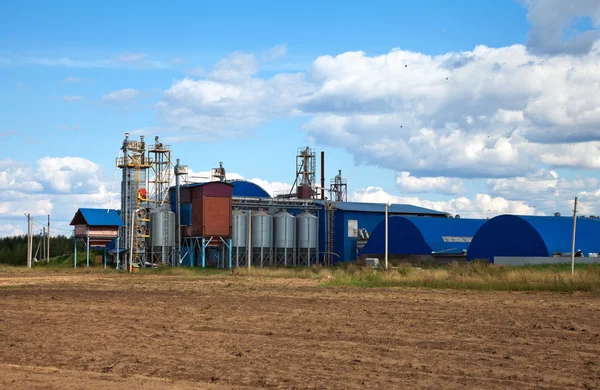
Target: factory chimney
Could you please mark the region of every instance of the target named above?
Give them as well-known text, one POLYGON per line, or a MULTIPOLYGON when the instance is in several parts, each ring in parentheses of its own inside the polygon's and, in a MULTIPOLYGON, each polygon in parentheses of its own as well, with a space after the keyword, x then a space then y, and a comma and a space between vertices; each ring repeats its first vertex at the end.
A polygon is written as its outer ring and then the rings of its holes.
POLYGON ((324 190, 325 182, 325 162, 324 157, 325 159, 325 155, 324 151, 321 151, 321 200, 324 200, 325 198, 325 188, 324 190))

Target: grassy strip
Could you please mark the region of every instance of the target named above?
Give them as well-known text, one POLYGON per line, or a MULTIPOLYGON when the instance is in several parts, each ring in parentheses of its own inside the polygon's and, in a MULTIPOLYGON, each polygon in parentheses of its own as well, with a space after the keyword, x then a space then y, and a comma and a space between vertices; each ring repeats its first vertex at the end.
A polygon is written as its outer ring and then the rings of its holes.
POLYGON ((362 270, 362 272, 333 272, 331 279, 324 282, 325 286, 346 286, 367 288, 372 287, 414 287, 456 289, 467 289, 485 291, 541 291, 568 292, 583 291, 600 293, 600 265, 579 265, 574 275, 570 274, 570 267, 554 266, 505 267, 495 266, 485 263, 469 263, 467 264, 455 264, 443 267, 421 269, 405 266, 384 272, 373 270, 362 270))
MULTIPOLYGON (((451 289, 465 289, 485 291, 538 291, 571 292, 582 291, 600 293, 600 264, 576 265, 576 273, 571 276, 570 265, 548 265, 517 267, 496 266, 482 262, 471 263, 422 268, 403 265, 387 271, 365 268, 353 265, 346 265, 330 268, 316 266, 310 267, 282 268, 240 268, 232 270, 177 267, 142 268, 136 275, 166 275, 195 278, 232 278, 236 277, 292 279, 309 279, 319 281, 324 286, 344 286, 364 288, 383 287, 413 287, 451 289)), ((97 265, 88 269, 84 264, 79 264, 77 270, 72 269, 72 256, 66 256, 47 263, 38 263, 31 271, 21 267, 0 266, 0 272, 82 272, 105 273, 127 273, 127 271, 107 268, 97 265)))

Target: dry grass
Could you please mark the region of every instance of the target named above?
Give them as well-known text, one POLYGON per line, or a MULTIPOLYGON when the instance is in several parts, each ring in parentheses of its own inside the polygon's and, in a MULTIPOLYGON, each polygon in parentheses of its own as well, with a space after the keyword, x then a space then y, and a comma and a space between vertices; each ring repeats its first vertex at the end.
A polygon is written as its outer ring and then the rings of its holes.
MULTIPOLYGON (((378 287, 411 287, 478 290, 487 291, 543 291, 566 292, 582 291, 600 293, 600 264, 592 265, 578 265, 575 274, 571 276, 570 267, 565 265, 543 266, 513 267, 496 266, 481 262, 474 262, 465 264, 453 264, 443 267, 421 268, 404 265, 386 271, 350 265, 330 268, 324 268, 319 266, 290 268, 240 268, 232 270, 215 269, 162 267, 151 269, 141 269, 137 275, 160 275, 190 278, 254 278, 307 279, 318 281, 325 287, 344 286, 365 288, 378 287)), ((0 265, 0 273, 74 273, 127 273, 121 270, 104 269, 100 266, 87 268, 83 265, 74 270, 66 263, 39 265, 30 270, 23 267, 4 266, 0 265)))
POLYGON ((414 287, 437 288, 468 289, 490 291, 546 291, 569 292, 579 291, 600 292, 600 266, 593 265, 578 267, 574 275, 565 267, 508 267, 496 266, 486 263, 475 262, 466 264, 454 264, 445 267, 421 269, 408 266, 402 266, 388 271, 366 270, 357 271, 345 270, 341 272, 334 271, 331 279, 325 285, 334 286, 381 287, 414 287))

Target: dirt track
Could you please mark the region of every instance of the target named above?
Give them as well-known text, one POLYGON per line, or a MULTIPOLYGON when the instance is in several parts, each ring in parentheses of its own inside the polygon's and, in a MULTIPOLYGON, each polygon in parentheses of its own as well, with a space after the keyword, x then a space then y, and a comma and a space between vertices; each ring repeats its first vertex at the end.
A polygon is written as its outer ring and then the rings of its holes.
POLYGON ((0 389, 112 389, 265 388, 317 388, 530 389, 600 388, 600 297, 585 294, 493 293, 404 289, 352 289, 319 287, 316 282, 301 280, 242 278, 203 279, 169 276, 0 274, 0 389))

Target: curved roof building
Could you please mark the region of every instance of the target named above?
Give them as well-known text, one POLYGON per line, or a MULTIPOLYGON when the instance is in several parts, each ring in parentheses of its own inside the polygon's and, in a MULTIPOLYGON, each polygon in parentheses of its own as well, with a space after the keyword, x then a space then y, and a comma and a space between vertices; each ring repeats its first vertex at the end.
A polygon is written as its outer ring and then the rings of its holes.
MULTIPOLYGON (((569 217, 557 217, 503 215, 492 218, 484 223, 474 236, 468 250, 467 260, 486 260, 493 262, 495 256, 516 257, 550 257, 557 253, 571 253, 572 229, 573 220, 569 217)), ((600 221, 587 218, 577 217, 575 251, 581 250, 585 254, 592 252, 600 252, 600 221)))
POLYGON ((240 197, 263 198, 271 198, 270 194, 258 185, 249 181, 243 180, 230 180, 229 183, 233 185, 233 197, 240 197))
MULTIPOLYGON (((430 255, 461 254, 466 251, 473 236, 479 227, 483 225, 484 220, 468 219, 393 216, 389 218, 389 232, 388 253, 392 255, 430 255)), ((385 254, 385 221, 381 221, 374 229, 364 247, 359 251, 359 256, 363 254, 385 254)))

